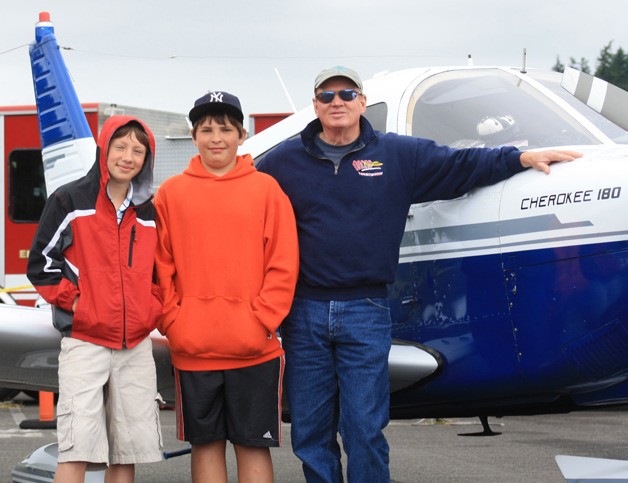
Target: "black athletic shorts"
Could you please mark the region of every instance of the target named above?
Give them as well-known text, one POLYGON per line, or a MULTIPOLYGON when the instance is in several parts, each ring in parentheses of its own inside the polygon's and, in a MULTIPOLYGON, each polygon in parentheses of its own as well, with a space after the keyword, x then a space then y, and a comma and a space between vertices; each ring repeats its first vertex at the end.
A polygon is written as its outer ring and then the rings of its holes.
POLYGON ((229 370, 207 371, 184 371, 175 369, 177 437, 192 444, 205 444, 220 440, 228 440, 233 444, 257 447, 279 447, 282 441, 281 422, 282 383, 285 361, 283 355, 275 359, 258 365, 229 370))

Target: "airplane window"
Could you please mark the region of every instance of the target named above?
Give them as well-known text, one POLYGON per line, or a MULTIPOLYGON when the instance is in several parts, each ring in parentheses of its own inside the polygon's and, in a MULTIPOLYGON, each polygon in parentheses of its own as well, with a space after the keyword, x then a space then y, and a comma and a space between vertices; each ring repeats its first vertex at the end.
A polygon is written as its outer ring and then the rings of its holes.
POLYGON ((12 151, 9 155, 9 216, 13 222, 22 223, 34 223, 38 222, 47 198, 41 150, 37 149, 23 149, 12 151))
POLYGON ((382 102, 367 107, 364 116, 370 123, 376 131, 386 132, 387 110, 387 105, 382 102))
POLYGON ((514 145, 521 149, 565 145, 600 144, 599 140, 539 91, 517 77, 497 68, 446 72, 432 76, 418 85, 411 98, 407 118, 407 131, 410 135, 432 139, 439 143, 458 148, 464 147, 514 145))

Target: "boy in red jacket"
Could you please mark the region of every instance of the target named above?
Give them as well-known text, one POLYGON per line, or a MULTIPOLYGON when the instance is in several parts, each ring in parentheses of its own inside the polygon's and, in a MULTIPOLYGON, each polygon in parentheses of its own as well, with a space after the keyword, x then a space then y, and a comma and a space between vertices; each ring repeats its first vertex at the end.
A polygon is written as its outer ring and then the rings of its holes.
POLYGON ((243 115, 238 98, 226 92, 211 92, 197 100, 188 117, 193 124, 192 136, 199 153, 191 159, 184 172, 167 180, 161 185, 155 201, 159 241, 156 259, 158 279, 164 299, 164 315, 158 328, 168 339, 175 372, 178 438, 192 443, 192 481, 227 481, 225 454, 227 439, 234 444, 240 481, 273 482, 273 469, 269 447, 281 446, 281 402, 284 352, 276 335, 277 329, 289 311, 298 274, 298 249, 295 220, 291 205, 273 178, 256 171, 250 155, 238 156, 237 150, 244 140, 243 115))
POLYGON ((57 408, 57 426, 59 456, 55 482, 83 482, 87 466, 108 465, 106 481, 131 482, 134 478, 134 464, 162 460, 155 364, 149 335, 162 311, 160 289, 152 280, 156 242, 155 210, 151 201, 155 142, 151 131, 138 119, 127 116, 113 116, 104 123, 98 141, 96 162, 85 176, 59 188, 49 196, 31 248, 27 271, 28 277, 43 298, 53 306, 53 324, 63 335, 59 360, 59 398, 57 408))

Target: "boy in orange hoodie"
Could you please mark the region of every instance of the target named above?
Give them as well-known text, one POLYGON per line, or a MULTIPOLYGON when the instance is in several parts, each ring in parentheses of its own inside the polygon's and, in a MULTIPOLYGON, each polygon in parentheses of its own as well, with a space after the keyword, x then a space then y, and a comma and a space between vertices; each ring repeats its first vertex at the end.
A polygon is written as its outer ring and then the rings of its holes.
POLYGON ((184 172, 165 181, 159 189, 156 199, 158 238, 156 269, 164 300, 164 314, 158 328, 168 338, 176 382, 177 437, 192 444, 192 481, 227 481, 225 453, 227 439, 235 446, 239 481, 273 482, 273 466, 269 448, 281 445, 281 402, 284 352, 275 332, 290 309, 298 272, 298 246, 295 220, 290 202, 273 178, 256 171, 250 155, 238 156, 236 151, 246 137, 241 106, 238 98, 226 92, 211 92, 198 99, 188 115, 193 125, 192 136, 199 153, 191 159, 184 172))

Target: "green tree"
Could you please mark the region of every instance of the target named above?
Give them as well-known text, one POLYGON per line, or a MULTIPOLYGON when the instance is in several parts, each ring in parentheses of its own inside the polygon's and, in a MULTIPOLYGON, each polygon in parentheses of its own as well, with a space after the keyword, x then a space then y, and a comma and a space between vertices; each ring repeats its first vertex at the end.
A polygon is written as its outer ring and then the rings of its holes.
MULTIPOLYGON (((574 57, 570 57, 569 67, 579 70, 585 73, 590 74, 590 69, 589 64, 587 59, 581 57, 580 61, 576 61, 574 57)), ((560 72, 564 72, 565 68, 564 64, 560 60, 559 56, 556 57, 556 62, 552 68, 553 71, 560 72)))
POLYGON ((576 61, 574 57, 570 57, 570 64, 569 66, 582 72, 589 74, 591 73, 589 65, 588 60, 583 57, 579 60, 581 61, 576 61))
MULTIPOLYGON (((590 74, 590 67, 587 59, 581 57, 580 61, 576 61, 575 57, 570 57, 569 67, 579 70, 585 73, 590 74)), ((564 63, 563 65, 558 56, 556 58, 556 62, 552 68, 553 71, 560 72, 564 72, 565 68, 564 63)))
POLYGON ((595 74, 597 76, 611 76, 610 65, 611 65, 613 56, 611 48, 612 48, 612 41, 603 47, 597 60, 598 64, 595 74))
POLYGON ((559 56, 557 56, 556 59, 556 61, 553 67, 552 68, 553 71, 560 72, 564 72, 565 68, 564 64, 561 63, 559 56))
POLYGON ((595 72, 596 76, 625 90, 628 90, 628 56, 620 46, 614 54, 612 50, 612 40, 603 48, 597 60, 598 66, 595 72))
MULTIPOLYGON (((628 91, 628 54, 624 52, 622 48, 618 48, 616 52, 613 52, 612 45, 612 40, 607 45, 603 47, 597 59, 597 67, 594 74, 597 77, 628 91)), ((573 57, 570 57, 569 66, 585 73, 590 74, 591 70, 587 59, 583 57, 578 61, 573 57)), ((565 68, 557 55, 556 62, 551 69, 558 72, 563 72, 565 68)))

